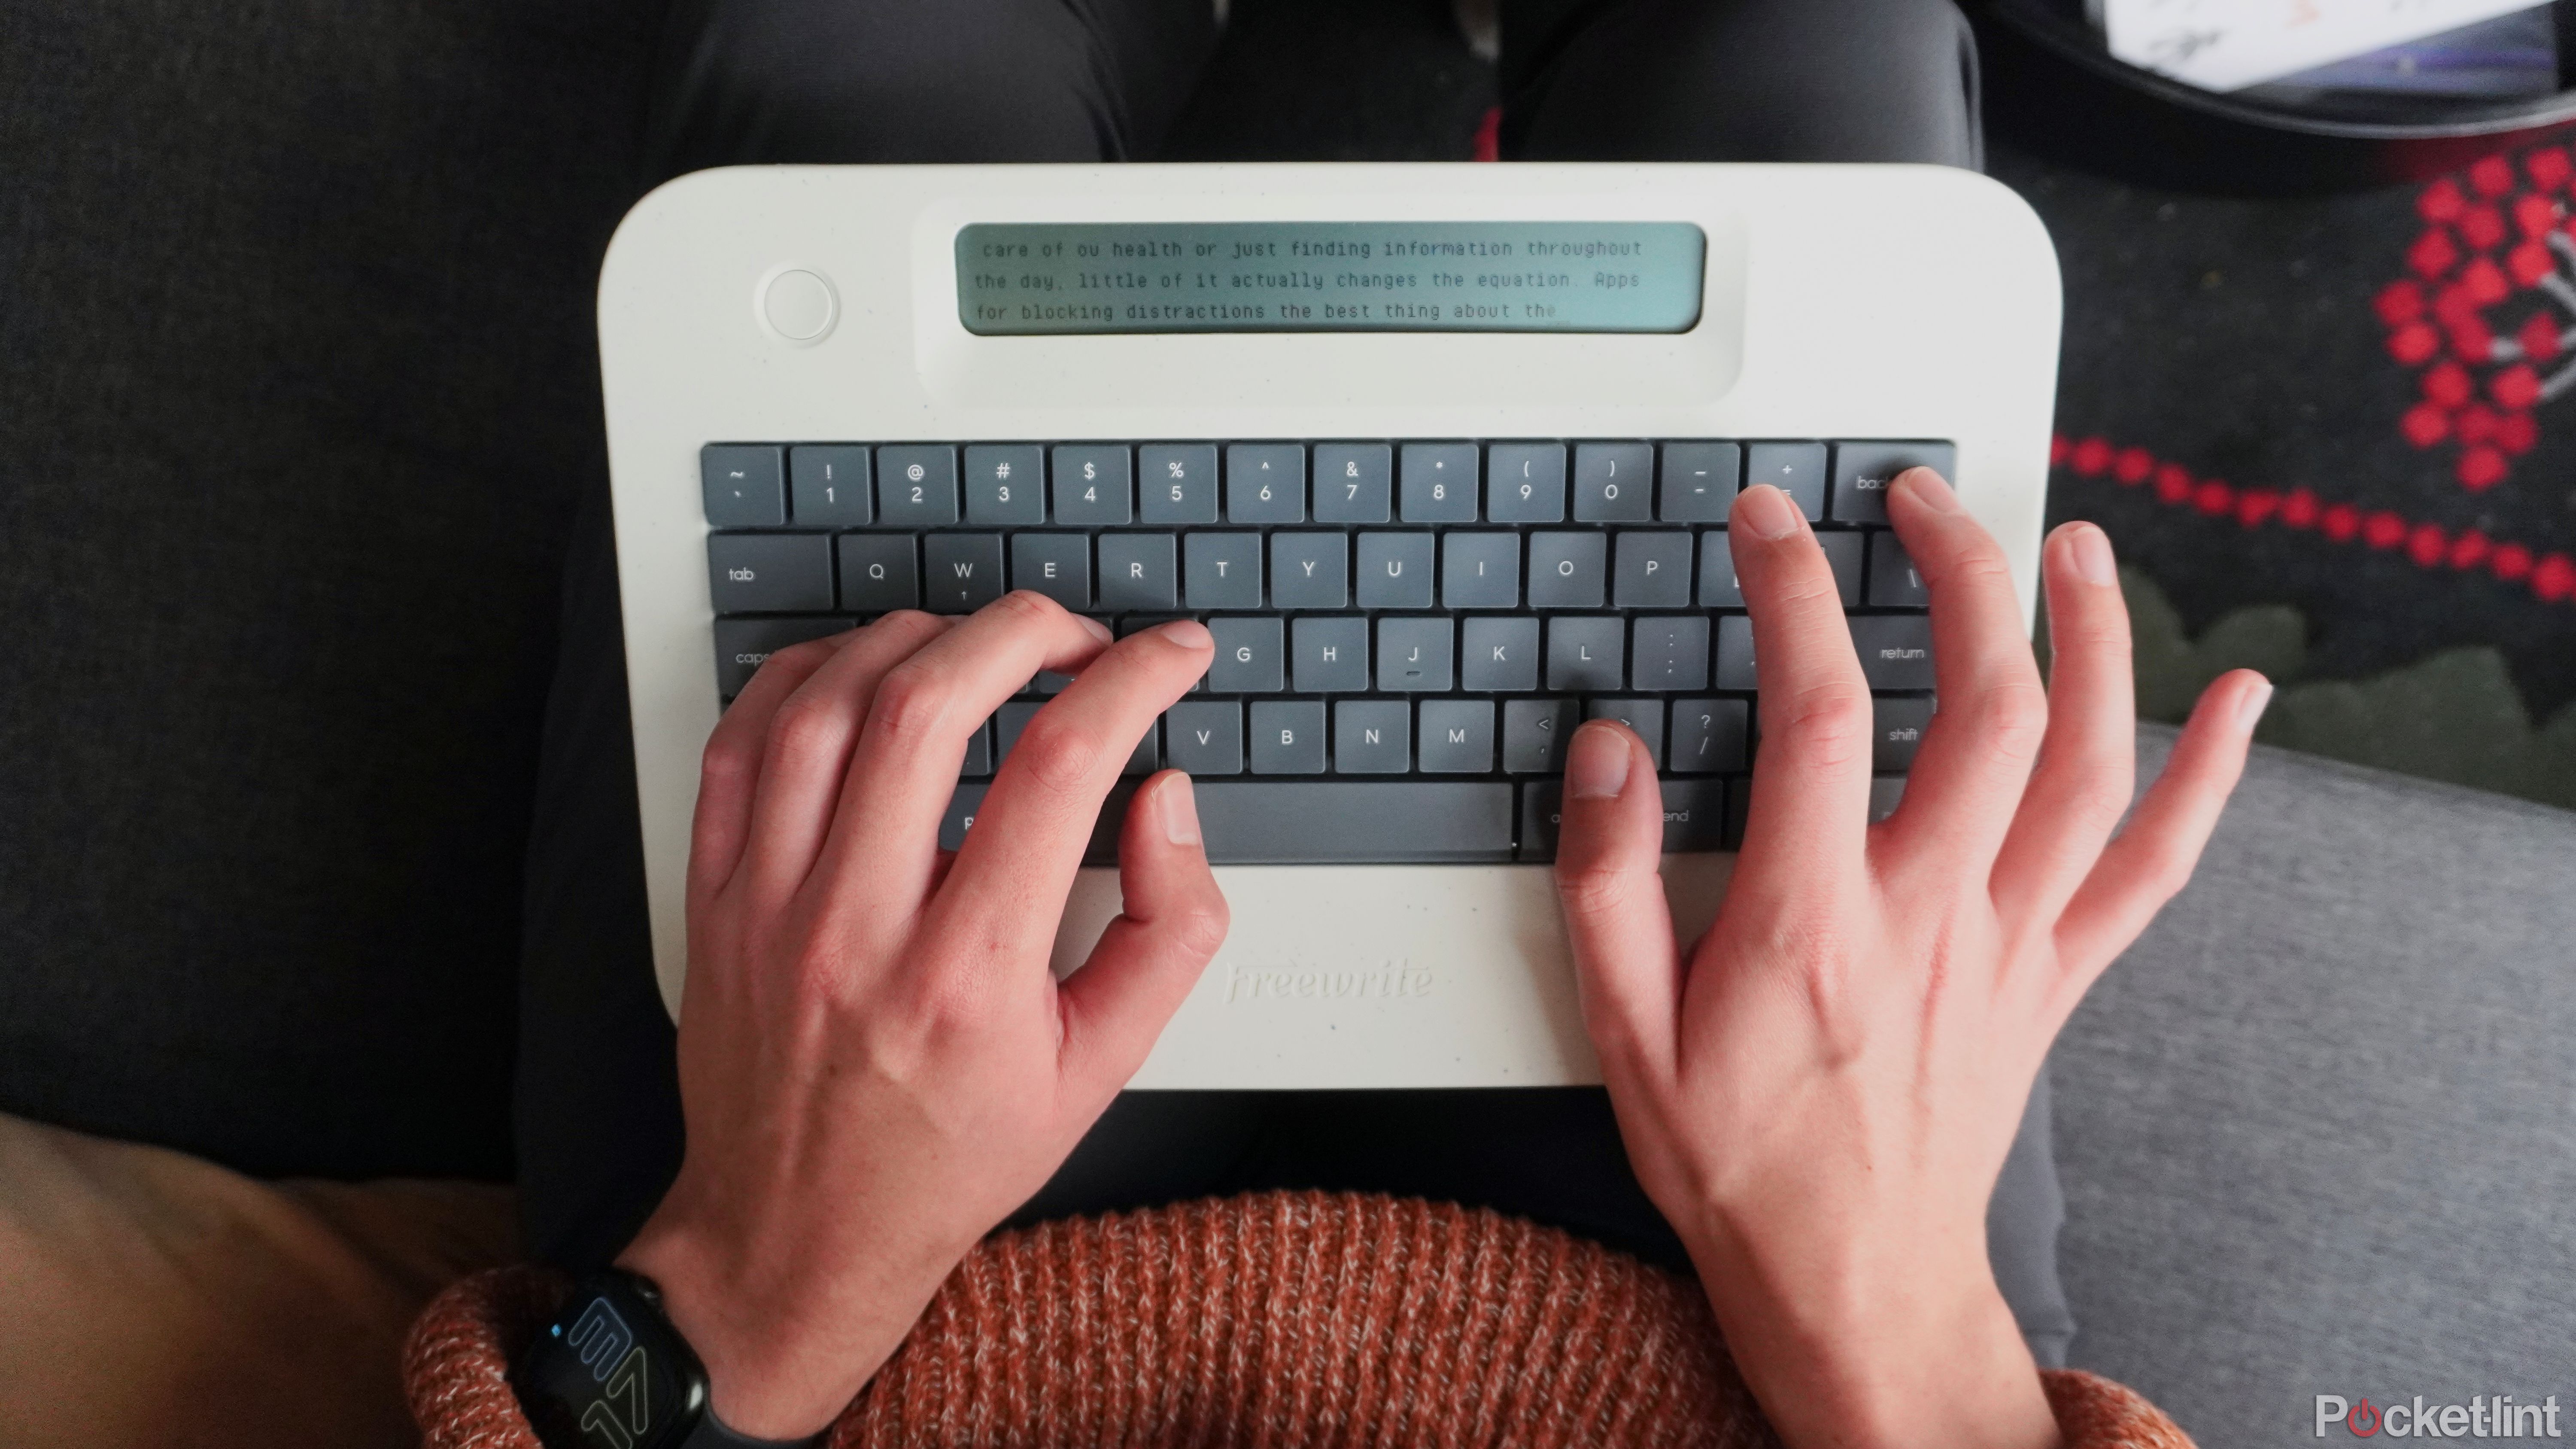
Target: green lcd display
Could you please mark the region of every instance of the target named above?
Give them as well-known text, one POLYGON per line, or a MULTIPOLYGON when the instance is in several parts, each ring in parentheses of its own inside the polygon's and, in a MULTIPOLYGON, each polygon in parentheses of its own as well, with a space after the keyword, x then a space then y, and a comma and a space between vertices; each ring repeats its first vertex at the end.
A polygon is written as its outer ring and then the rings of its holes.
POLYGON ((978 224, 963 227, 955 241, 959 318, 969 332, 986 335, 1354 331, 1675 333, 1689 330, 1700 318, 1706 239, 1697 225, 1668 222, 1242 222, 1234 223, 978 224))

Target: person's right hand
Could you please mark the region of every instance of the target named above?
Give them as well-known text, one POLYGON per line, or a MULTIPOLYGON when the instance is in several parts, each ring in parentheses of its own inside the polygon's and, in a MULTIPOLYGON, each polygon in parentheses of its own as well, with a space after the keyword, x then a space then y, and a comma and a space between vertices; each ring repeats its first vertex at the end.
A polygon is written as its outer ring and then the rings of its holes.
POLYGON ((1762 732, 1746 839, 1715 924, 1684 958, 1658 876, 1662 815, 1653 755, 1619 724, 1587 723, 1570 744, 1557 872, 1589 1027, 1638 1178, 1688 1246, 1737 1365, 1789 1445, 2048 1445, 2058 1436, 2032 1360, 1993 1279, 1984 1239, 1987 1203, 2051 1040, 2091 983, 2188 877, 2236 780, 2269 684, 2243 670, 2214 682, 2125 832, 2113 834, 2131 803, 2133 732, 2128 626, 2106 537, 2089 523, 2061 527, 2044 550, 2056 666, 2043 692, 2001 550, 1928 468, 1898 478, 1889 512, 1930 587, 1940 704, 1895 815, 1869 825, 1873 708, 1827 561, 1794 505, 1768 486, 1738 496, 1729 535, 1756 637, 1762 732))
POLYGON ((1137 1067, 1226 934, 1227 908, 1204 858, 1188 776, 1167 770, 1139 787, 1119 848, 1124 907, 1078 972, 1059 985, 1048 966, 1059 918, 1102 805, 1141 735, 1211 664, 1212 639, 1197 622, 1165 623, 1112 645, 1107 629, 1033 593, 1014 593, 959 622, 910 611, 771 657, 723 717, 707 746, 688 875, 689 966, 677 1041, 687 1149, 675 1184, 619 1263, 658 1282, 671 1318, 707 1365, 717 1417, 763 1439, 802 1436, 826 1425, 886 1359, 966 1250, 1045 1183, 1137 1067), (1041 669, 1080 674, 1025 726, 953 858, 937 842, 970 735, 1041 669))

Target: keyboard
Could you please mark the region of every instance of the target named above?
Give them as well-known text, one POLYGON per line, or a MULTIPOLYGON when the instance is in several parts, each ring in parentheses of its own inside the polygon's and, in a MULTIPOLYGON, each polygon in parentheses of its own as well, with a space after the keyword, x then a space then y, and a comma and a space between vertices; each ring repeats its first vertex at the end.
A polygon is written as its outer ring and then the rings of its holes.
MULTIPOLYGON (((700 453, 718 694, 729 701, 771 652, 901 608, 967 614, 1014 589, 1032 590, 1125 634, 1178 617, 1205 622, 1217 646, 1210 672, 1135 745, 1127 776, 1175 767, 1193 775, 1206 848, 1214 864, 1469 863, 1553 860, 1564 743, 1581 720, 1614 717, 1633 728, 1662 767, 1667 852, 1730 850, 1741 840, 1758 740, 1754 649, 1723 526, 1740 487, 1770 482, 1803 506, 1831 563, 1875 703, 1874 815, 1892 810, 1932 704, 1932 644, 1923 583, 1886 521, 1885 488, 1907 466, 1956 470, 1949 442, 1872 440, 1442 441, 707 444, 700 453)), ((942 828, 942 846, 958 848, 1013 741, 1065 677, 1043 673, 976 732, 942 828)), ((1129 785, 1109 800, 1087 858, 1111 864, 1129 785)))
MULTIPOLYGON (((599 285, 600 364, 642 853, 658 990, 676 1014, 688 965, 687 864, 703 746, 728 703, 776 649, 908 607, 958 615, 1026 587, 1124 634, 1181 616, 1205 621, 1218 645, 1208 675, 1139 738, 1069 889, 1050 964, 1074 972, 1122 905, 1113 847, 1134 785, 1156 768, 1188 770, 1231 931, 1132 1083, 1144 1089, 1479 1087, 1595 1082, 1553 871, 1565 740, 1587 716, 1621 717, 1654 749, 1666 809, 1660 877, 1682 939, 1718 912, 1753 798, 1760 681, 1724 532, 1732 494, 1755 482, 1787 490, 1823 540, 1877 706, 1873 812, 1896 807, 1933 702, 1932 649, 1921 582, 1884 521, 1885 486, 1907 464, 1938 466, 2000 544, 2026 619, 2035 612, 2061 312, 2053 246, 2024 202, 1985 177, 1929 166, 1456 164, 738 167, 691 173, 639 200, 608 246, 599 285)), ((995 709, 966 750, 939 839, 960 846, 1030 719, 1068 681, 1042 674, 995 709)))

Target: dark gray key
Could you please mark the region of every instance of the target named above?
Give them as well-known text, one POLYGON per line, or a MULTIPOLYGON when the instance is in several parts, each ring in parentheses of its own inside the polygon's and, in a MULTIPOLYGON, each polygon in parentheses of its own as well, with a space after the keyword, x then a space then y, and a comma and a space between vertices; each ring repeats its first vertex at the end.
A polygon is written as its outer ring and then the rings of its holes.
POLYGON ((1563 769, 1563 750, 1581 719, 1578 702, 1571 699, 1518 699, 1503 701, 1504 731, 1503 769, 1512 774, 1557 773, 1563 769))
POLYGON ((1077 533, 1019 533, 1010 538, 1012 588, 1040 592, 1072 611, 1079 612, 1090 608, 1090 536, 1077 533))
POLYGON ((1664 705, 1660 699, 1644 698, 1594 698, 1586 704, 1587 719, 1615 719, 1625 724, 1638 735, 1647 748, 1650 756, 1660 767, 1663 759, 1664 705))
POLYGON ((1411 706, 1402 700, 1345 700, 1334 703, 1334 770, 1343 774, 1380 773, 1399 774, 1407 772, 1410 762, 1411 706))
POLYGON ((1029 723, 1043 705, 1040 701, 1013 700, 1001 704, 992 721, 994 735, 993 770, 998 774, 1029 723))
POLYGON ((1941 442, 1838 441, 1832 447, 1831 516, 1842 522, 1886 523, 1886 491, 1898 474, 1913 466, 1931 466, 1955 485, 1955 446, 1941 442))
POLYGON ((1681 608, 1690 605, 1690 564, 1695 542, 1688 532, 1631 532, 1617 535, 1614 575, 1614 604, 1620 608, 1681 608))
POLYGON ((1726 615, 1719 617, 1713 667, 1716 689, 1751 691, 1758 687, 1757 664, 1749 615, 1726 615))
POLYGON ((1149 723, 1121 771, 1122 777, 1140 777, 1152 774, 1161 768, 1159 745, 1159 721, 1149 723))
POLYGON ((1660 466, 1660 517, 1664 522, 1725 523, 1739 487, 1742 463, 1740 444, 1729 442, 1670 442, 1663 445, 1660 466))
POLYGON ((1283 619, 1272 616, 1251 618, 1221 618, 1208 621, 1216 649, 1208 677, 1210 689, 1220 693, 1280 692, 1284 687, 1283 619))
POLYGON ((1357 560, 1356 603, 1362 609, 1420 609, 1432 607, 1435 536, 1428 532, 1363 532, 1357 536, 1357 560))
POLYGON ((1873 699, 1873 770, 1881 774, 1900 774, 1909 770, 1934 712, 1934 701, 1927 696, 1877 696, 1873 699))
POLYGON ((1928 691, 1935 687, 1930 620, 1925 614, 1854 616, 1848 620, 1865 678, 1873 690, 1928 691))
POLYGON ((1102 610, 1168 610, 1178 607, 1176 536, 1171 534, 1110 532, 1100 535, 1097 542, 1099 575, 1097 595, 1102 610))
POLYGON ((1451 532, 1442 538, 1442 605, 1450 609, 1511 608, 1519 603, 1520 538, 1516 533, 1451 532))
POLYGON ((1670 713, 1669 770, 1685 774, 1737 774, 1747 769, 1750 707, 1746 699, 1699 699, 1674 700, 1670 713))
POLYGON ((1493 701, 1437 699, 1423 701, 1419 706, 1417 758, 1421 773, 1487 773, 1493 769, 1495 746, 1495 717, 1493 701))
POLYGON ((1356 617, 1297 617, 1291 623, 1294 688, 1301 693, 1356 693, 1369 688, 1367 620, 1356 617))
POLYGON ((775 652, 802 643, 840 633, 855 626, 855 620, 842 617, 791 617, 787 618, 717 619, 713 624, 719 695, 727 699, 739 694, 747 686, 756 670, 775 652))
POLYGON ((1698 603, 1702 608, 1741 608, 1745 606, 1734 567, 1728 535, 1724 530, 1711 530, 1700 534, 1700 553, 1698 603))
POLYGON ((1824 517, 1827 451, 1822 443, 1755 443, 1747 446, 1745 487, 1766 483, 1788 493, 1811 522, 1824 517))
POLYGON ((833 607, 833 574, 830 539, 824 535, 761 534, 755 535, 712 534, 707 540, 712 602, 717 613, 828 613, 833 607))
POLYGON ((1317 444, 1313 452, 1313 518, 1319 522, 1384 524, 1390 520, 1392 451, 1386 443, 1367 444, 1317 444))
POLYGON ((1141 521, 1151 524, 1212 524, 1218 522, 1217 453, 1214 444, 1159 444, 1140 447, 1137 458, 1141 521))
POLYGON ((942 818, 938 838, 939 848, 951 851, 960 849, 980 810, 980 805, 990 788, 989 784, 979 781, 958 784, 942 818))
POLYGON ((1258 609, 1262 604, 1261 536, 1248 533, 1194 533, 1184 536, 1186 602, 1191 609, 1258 609))
POLYGON ((1857 532, 1833 530, 1817 530, 1815 535, 1831 569, 1840 599, 1846 609, 1858 607, 1863 598, 1865 536, 1857 532))
POLYGON ((1235 444, 1228 446, 1226 458, 1226 504, 1228 521, 1255 524, 1293 524, 1305 521, 1305 456, 1302 444, 1235 444))
POLYGON ((787 521, 782 449, 774 445, 710 445, 701 448, 702 495, 707 521, 716 528, 779 527, 787 521))
POLYGON ((1870 575, 1868 602, 1875 607, 1928 607, 1929 591, 1919 571, 1894 533, 1877 532, 1870 535, 1870 575))
POLYGON ((1707 852, 1730 848, 1726 836, 1729 796, 1732 789, 1728 781, 1713 779, 1681 779, 1661 781, 1664 810, 1664 833, 1662 848, 1665 853, 1707 852))
POLYGON ((879 523, 891 527, 937 527, 955 525, 959 520, 956 450, 946 445, 898 445, 878 448, 876 462, 879 523))
POLYGON ((1895 812, 1901 802, 1907 778, 1901 775, 1889 776, 1882 775, 1873 777, 1870 794, 1869 817, 1872 824, 1885 819, 1895 812))
POLYGON ((1520 821, 1518 859, 1524 862, 1545 862, 1554 860, 1562 821, 1562 782, 1557 780, 1528 782, 1520 786, 1520 821))
POLYGON ((1508 783, 1476 781, 1207 781, 1194 787, 1207 858, 1217 864, 1444 863, 1502 862, 1512 859, 1513 795, 1508 783))
POLYGON ((869 449, 860 445, 808 445, 789 450, 792 517, 799 526, 857 527, 869 523, 873 512, 869 449))
POLYGON ((984 526, 1036 525, 1045 521, 1044 452, 1037 445, 974 445, 964 448, 964 512, 967 523, 984 526))
POLYGON ((1233 701, 1186 701, 1172 705, 1163 717, 1164 758, 1167 766, 1196 775, 1241 773, 1243 769, 1242 707, 1233 701))
POLYGON ((977 778, 990 776, 994 772, 992 724, 988 721, 979 725, 970 737, 962 757, 959 773, 962 778, 977 778))
POLYGON ((1250 767, 1253 774, 1323 774, 1326 769, 1326 713, 1323 701, 1260 701, 1250 704, 1250 767))
POLYGON ((1473 523, 1478 517, 1479 450, 1473 443, 1407 443, 1402 452, 1402 517, 1412 523, 1473 523))
MULTIPOLYGON (((1731 848, 1724 838, 1734 789, 1726 780, 1712 779, 1663 780, 1660 785, 1664 816, 1663 853, 1703 852, 1731 848)), ((1522 785, 1522 823, 1519 859, 1528 863, 1554 860, 1562 818, 1560 781, 1543 781, 1522 785)))
POLYGON ((1055 521, 1070 525, 1125 525, 1132 520, 1130 456, 1125 444, 1059 444, 1052 450, 1051 465, 1055 521))
POLYGON ((1042 670, 1031 680, 1030 689, 1041 695, 1050 696, 1060 693, 1072 683, 1075 676, 1051 671, 1042 670))
POLYGON ((917 540, 911 535, 853 534, 836 538, 842 606, 854 613, 873 614, 920 607, 917 562, 917 540))
POLYGON ((1565 519, 1566 459, 1564 445, 1555 443, 1497 443, 1487 450, 1487 518, 1496 523, 1558 523, 1565 519))
POLYGON ((931 534, 924 539, 925 601, 931 613, 967 614, 999 598, 1003 592, 1003 540, 999 535, 931 534))
POLYGON ((1643 616, 1634 621, 1629 673, 1635 689, 1669 692, 1704 689, 1708 683, 1711 634, 1707 616, 1643 616))
POLYGON ((1452 669, 1453 620, 1443 616, 1432 618, 1388 617, 1378 622, 1377 687, 1382 692, 1447 692, 1451 687, 1452 669))
POLYGON ((1616 617, 1586 618, 1559 618, 1549 620, 1546 687, 1551 690, 1584 691, 1609 691, 1623 687, 1623 650, 1626 622, 1616 617))
POLYGON ((1348 536, 1340 533, 1279 533, 1270 535, 1270 584, 1272 607, 1280 609, 1341 609, 1348 603, 1348 536))
POLYGON ((1470 617, 1461 622, 1461 689, 1477 692, 1529 691, 1537 688, 1539 656, 1540 622, 1535 617, 1470 617))
POLYGON ((1575 446, 1573 517, 1580 522, 1643 522, 1652 520, 1654 455, 1652 445, 1640 443, 1585 443, 1575 446))
POLYGON ((1529 535, 1528 603, 1535 608, 1600 608, 1605 599, 1607 540, 1603 533, 1539 533, 1529 535))

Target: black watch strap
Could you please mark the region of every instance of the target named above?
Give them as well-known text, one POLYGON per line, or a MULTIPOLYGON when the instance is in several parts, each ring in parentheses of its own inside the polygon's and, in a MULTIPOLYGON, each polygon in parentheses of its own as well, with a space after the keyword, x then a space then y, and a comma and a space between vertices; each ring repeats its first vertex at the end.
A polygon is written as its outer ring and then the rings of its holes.
POLYGON ((824 1442, 830 1430, 795 1440, 758 1439, 725 1425, 713 1411, 704 1365, 662 1309, 659 1286, 643 1276, 611 1269, 582 1280, 559 1313, 523 1355, 511 1378, 532 1427, 548 1449, 809 1449, 824 1442))

